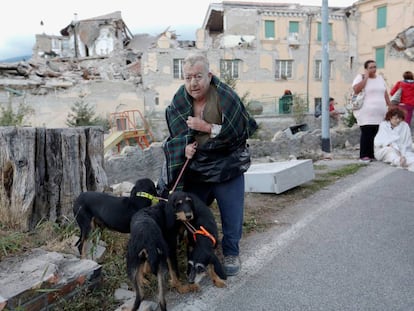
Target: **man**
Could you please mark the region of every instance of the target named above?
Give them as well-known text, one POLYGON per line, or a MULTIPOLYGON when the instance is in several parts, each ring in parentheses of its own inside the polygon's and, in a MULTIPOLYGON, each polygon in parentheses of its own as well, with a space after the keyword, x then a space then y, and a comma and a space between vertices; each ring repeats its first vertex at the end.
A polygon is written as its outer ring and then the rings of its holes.
POLYGON ((175 184, 186 160, 190 162, 185 168, 184 177, 177 183, 177 188, 194 193, 209 205, 216 199, 220 212, 223 233, 222 246, 224 258, 224 267, 228 276, 239 274, 241 266, 239 255, 239 244, 242 234, 244 203, 244 172, 250 167, 250 155, 247 147, 246 140, 258 128, 255 120, 249 115, 239 97, 229 86, 222 82, 209 71, 209 62, 204 54, 192 54, 185 58, 183 67, 185 83, 178 89, 171 103, 166 110, 166 118, 170 135, 164 144, 166 160, 167 185, 169 189, 175 184))

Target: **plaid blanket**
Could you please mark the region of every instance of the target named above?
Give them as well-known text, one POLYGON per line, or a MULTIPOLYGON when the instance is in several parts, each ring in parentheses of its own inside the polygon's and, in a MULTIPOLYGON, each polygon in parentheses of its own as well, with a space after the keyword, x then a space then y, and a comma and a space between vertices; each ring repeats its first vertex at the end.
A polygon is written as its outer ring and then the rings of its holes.
MULTIPOLYGON (((256 121, 250 116, 241 100, 234 90, 226 84, 220 81, 217 77, 213 76, 211 82, 210 87, 215 87, 218 93, 219 103, 223 116, 223 123, 220 133, 214 138, 210 139, 202 146, 197 147, 212 152, 225 149, 230 150, 234 150, 245 143, 247 138, 252 135, 257 128, 256 121)), ((166 108, 166 118, 170 136, 168 137, 163 146, 166 158, 168 184, 171 188, 172 184, 175 183, 181 169, 186 160, 185 155, 185 146, 194 141, 194 131, 188 128, 186 122, 187 118, 193 114, 192 97, 188 94, 183 84, 179 89, 174 96, 172 103, 166 108)), ((181 179, 176 190, 182 189, 183 184, 181 179)))

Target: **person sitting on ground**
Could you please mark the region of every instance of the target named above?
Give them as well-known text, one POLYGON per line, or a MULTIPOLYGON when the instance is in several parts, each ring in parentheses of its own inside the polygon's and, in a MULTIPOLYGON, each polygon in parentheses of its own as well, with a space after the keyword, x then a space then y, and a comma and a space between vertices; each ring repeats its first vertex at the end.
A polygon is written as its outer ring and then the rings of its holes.
POLYGON ((340 120, 340 112, 338 112, 335 108, 335 102, 334 98, 330 97, 329 100, 329 112, 330 118, 331 118, 337 122, 340 120))
POLYGON ((385 120, 380 123, 378 132, 374 139, 374 154, 376 159, 392 165, 414 171, 414 153, 412 149, 412 139, 410 127, 408 125, 404 120, 405 116, 405 111, 397 107, 389 109, 385 116, 385 120))

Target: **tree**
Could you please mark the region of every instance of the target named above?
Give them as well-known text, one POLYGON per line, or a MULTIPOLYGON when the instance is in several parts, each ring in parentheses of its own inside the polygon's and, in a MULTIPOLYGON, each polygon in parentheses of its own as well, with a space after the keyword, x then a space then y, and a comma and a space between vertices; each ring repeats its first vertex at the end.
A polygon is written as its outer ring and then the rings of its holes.
POLYGON ((32 115, 34 112, 33 108, 28 105, 24 103, 24 100, 17 105, 16 109, 13 109, 12 96, 10 96, 8 104, 0 104, 0 113, 1 111, 0 120, 0 126, 19 126, 23 125, 23 122, 27 116, 32 115))
POLYGON ((69 127, 85 126, 92 125, 96 125, 95 111, 93 107, 90 107, 90 105, 84 101, 80 95, 80 99, 72 105, 71 110, 68 114, 67 118, 66 123, 69 127))
POLYGON ((67 117, 66 123, 69 127, 86 126, 102 126, 105 131, 109 130, 110 127, 108 118, 103 118, 99 116, 95 116, 95 112, 94 108, 84 101, 80 94, 80 99, 72 105, 71 110, 67 117))

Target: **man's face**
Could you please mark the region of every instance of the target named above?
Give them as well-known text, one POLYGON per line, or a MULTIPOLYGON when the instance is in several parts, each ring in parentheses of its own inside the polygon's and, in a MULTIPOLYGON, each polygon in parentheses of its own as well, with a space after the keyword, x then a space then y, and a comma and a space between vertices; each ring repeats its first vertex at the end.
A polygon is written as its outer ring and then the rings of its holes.
POLYGON ((187 64, 183 67, 185 83, 185 87, 188 93, 196 100, 203 100, 208 91, 211 80, 211 73, 207 72, 204 64, 200 62, 196 62, 193 66, 187 64))

